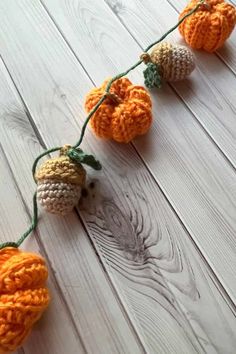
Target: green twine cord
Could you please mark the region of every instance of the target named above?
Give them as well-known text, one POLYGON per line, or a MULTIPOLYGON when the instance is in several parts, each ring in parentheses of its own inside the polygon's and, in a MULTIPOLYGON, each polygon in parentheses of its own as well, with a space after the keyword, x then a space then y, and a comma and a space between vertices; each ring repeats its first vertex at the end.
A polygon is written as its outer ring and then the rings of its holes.
POLYGON ((37 166, 38 163, 40 159, 46 155, 47 155, 53 152, 59 151, 62 148, 60 147, 54 147, 56 148, 52 148, 45 151, 38 156, 35 160, 32 166, 32 174, 35 181, 36 183, 35 177, 35 173, 37 166))
POLYGON ((11 247, 18 248, 24 241, 33 230, 37 227, 38 219, 38 213, 37 200, 37 196, 36 191, 33 196, 33 214, 32 221, 30 226, 24 234, 19 238, 17 242, 5 242, 0 244, 0 250, 6 247, 11 247))
MULTIPOLYGON (((121 78, 129 73, 143 63, 143 59, 141 59, 125 71, 117 75, 110 79, 105 90, 104 94, 88 115, 82 127, 80 137, 74 146, 72 146, 72 150, 78 148, 81 144, 83 140, 85 134, 86 128, 91 118, 104 101, 109 93, 113 82, 121 78)), ((37 227, 38 221, 38 216, 37 195, 35 191, 33 198, 33 214, 32 221, 30 226, 24 234, 19 238, 17 242, 5 242, 0 244, 0 250, 6 247, 11 247, 18 248, 35 228, 37 227)), ((177 24, 170 29, 162 36, 156 41, 149 45, 143 52, 146 53, 155 45, 161 42, 181 24, 186 18, 190 16, 197 11, 200 6, 205 3, 205 0, 200 0, 195 7, 179 20, 177 24)), ((46 150, 37 157, 34 162, 32 166, 32 175, 36 183, 35 177, 35 173, 39 160, 43 157, 53 152, 58 151, 62 148, 60 147, 56 147, 46 150)))

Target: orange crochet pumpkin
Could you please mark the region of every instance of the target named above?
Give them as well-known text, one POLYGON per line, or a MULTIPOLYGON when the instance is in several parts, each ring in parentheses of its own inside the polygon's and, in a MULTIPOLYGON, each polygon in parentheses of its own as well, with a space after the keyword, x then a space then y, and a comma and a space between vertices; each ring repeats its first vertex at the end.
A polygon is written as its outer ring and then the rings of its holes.
MULTIPOLYGON (((113 139, 118 142, 128 143, 137 136, 145 134, 150 127, 152 120, 152 114, 151 109, 152 105, 150 96, 144 87, 134 85, 126 78, 122 78, 115 81, 112 85, 110 91, 111 95, 108 96, 91 118, 90 123, 96 135, 101 138, 108 139, 113 139)), ((104 94, 109 79, 103 83, 101 87, 92 89, 87 95, 85 103, 85 108, 87 112, 90 112, 104 94)))
POLYGON ((30 332, 33 325, 41 316, 48 305, 49 301, 49 293, 46 287, 46 282, 48 274, 47 268, 44 259, 38 255, 33 253, 23 252, 16 248, 7 247, 0 250, 0 354, 4 354, 14 351, 19 347, 30 332))
MULTIPOLYGON (((222 46, 233 30, 236 23, 236 10, 234 6, 225 2, 224 0, 206 0, 204 4, 200 6, 198 10, 192 15, 186 18, 179 27, 179 30, 187 43, 193 48, 198 49, 202 49, 208 52, 213 52, 222 46)), ((180 19, 193 8, 198 2, 198 0, 192 0, 180 15, 180 19)))

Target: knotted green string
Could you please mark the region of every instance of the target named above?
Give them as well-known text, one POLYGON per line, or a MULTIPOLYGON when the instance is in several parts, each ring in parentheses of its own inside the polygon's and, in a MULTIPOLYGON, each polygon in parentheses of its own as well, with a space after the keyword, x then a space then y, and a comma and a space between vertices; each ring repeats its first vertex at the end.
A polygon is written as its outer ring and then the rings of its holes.
MULTIPOLYGON (((121 78, 129 73, 141 64, 145 60, 141 59, 125 71, 117 75, 110 79, 105 90, 104 94, 88 115, 82 127, 80 137, 78 141, 72 148, 68 150, 67 155, 75 161, 82 163, 86 163, 94 168, 98 170, 101 169, 101 165, 92 155, 88 155, 84 153, 81 149, 78 149, 82 142, 85 134, 86 128, 88 124, 90 119, 107 97, 110 92, 111 87, 113 82, 121 78)), ((18 248, 29 235, 37 227, 38 221, 38 214, 37 197, 35 191, 33 198, 33 214, 32 221, 30 226, 24 234, 19 238, 17 242, 5 242, 0 244, 0 250, 6 247, 13 247, 18 248)), ((155 45, 161 42, 183 22, 186 18, 190 16, 197 11, 200 6, 205 3, 205 0, 200 0, 193 9, 180 19, 178 23, 169 30, 161 37, 156 41, 148 46, 143 52, 146 53, 155 45)), ((55 147, 45 151, 38 156, 35 160, 32 167, 32 174, 35 181, 35 173, 39 160, 43 157, 57 151, 61 150, 61 147, 55 147)), ((153 79, 152 77, 153 82, 158 83, 158 78, 154 75, 153 79)), ((148 80, 151 81, 149 76, 148 80)))

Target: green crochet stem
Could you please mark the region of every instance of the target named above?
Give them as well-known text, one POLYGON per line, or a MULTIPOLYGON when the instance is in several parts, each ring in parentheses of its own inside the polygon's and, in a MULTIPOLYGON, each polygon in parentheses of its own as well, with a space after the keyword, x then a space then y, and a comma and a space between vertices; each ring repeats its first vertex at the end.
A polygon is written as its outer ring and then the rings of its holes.
MULTIPOLYGON (((104 94, 98 102, 94 107, 89 113, 82 127, 80 137, 78 141, 71 149, 77 149, 81 144, 83 140, 85 134, 86 128, 91 118, 104 101, 109 93, 113 82, 121 78, 129 73, 140 65, 144 61, 141 59, 125 71, 117 75, 110 79, 105 90, 104 94)), ((38 221, 38 214, 37 197, 35 191, 33 198, 33 213, 32 222, 30 226, 26 232, 19 238, 17 242, 5 242, 0 244, 0 250, 6 247, 13 247, 18 248, 29 235, 37 227, 38 221)), ((178 23, 169 30, 161 37, 156 41, 149 45, 143 52, 146 53, 155 45, 161 42, 181 24, 186 18, 190 16, 197 11, 200 6, 205 3, 205 0, 200 0, 193 9, 180 19, 178 23)), ((57 151, 61 149, 61 147, 57 147, 46 150, 37 157, 34 162, 32 168, 32 174, 35 181, 35 173, 39 160, 43 157, 53 152, 57 151)))

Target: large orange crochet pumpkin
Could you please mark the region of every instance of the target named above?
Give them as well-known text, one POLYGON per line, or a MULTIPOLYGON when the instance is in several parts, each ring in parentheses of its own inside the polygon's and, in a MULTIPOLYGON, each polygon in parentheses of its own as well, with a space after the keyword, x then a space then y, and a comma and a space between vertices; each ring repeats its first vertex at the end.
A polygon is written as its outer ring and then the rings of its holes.
MULTIPOLYGON (((224 0, 206 0, 204 4, 200 6, 198 10, 192 15, 186 18, 179 27, 180 32, 191 47, 197 49, 202 49, 208 52, 213 52, 223 45, 225 41, 230 35, 233 30, 236 23, 236 10, 234 6, 225 2, 224 0)), ((180 19, 193 8, 198 2, 198 0, 192 0, 180 15, 180 19)))
POLYGON ((49 293, 46 287, 46 282, 48 275, 47 267, 43 258, 36 254, 21 251, 16 248, 12 248, 8 247, 0 250, 0 354, 8 353, 16 350, 23 342, 30 332, 34 323, 39 319, 49 303, 49 293))
MULTIPOLYGON (((108 96, 91 118, 90 123, 96 135, 101 138, 108 139, 113 139, 118 142, 128 143, 137 136, 145 134, 150 127, 152 120, 152 114, 151 109, 152 105, 150 96, 144 87, 134 85, 126 78, 122 78, 115 81, 112 85, 110 90, 111 96, 108 96)), ((104 94, 109 79, 103 83, 101 87, 92 89, 87 95, 85 103, 85 108, 87 112, 90 112, 104 94)))

